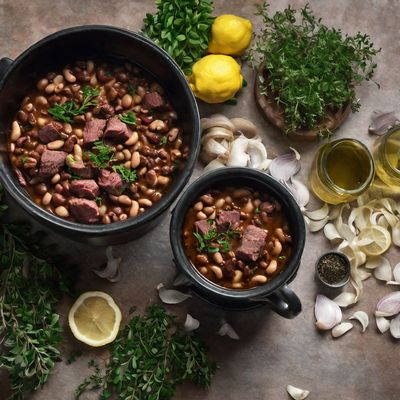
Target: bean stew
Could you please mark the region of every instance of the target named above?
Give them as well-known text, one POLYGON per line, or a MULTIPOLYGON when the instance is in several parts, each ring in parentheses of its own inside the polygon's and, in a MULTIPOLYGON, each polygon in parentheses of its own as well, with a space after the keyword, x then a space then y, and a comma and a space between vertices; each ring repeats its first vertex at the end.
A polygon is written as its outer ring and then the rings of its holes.
POLYGON ((49 212, 71 221, 90 224, 108 224, 139 215, 161 199, 173 180, 174 172, 183 167, 182 162, 188 157, 189 149, 183 143, 183 132, 178 123, 178 117, 161 86, 143 71, 134 65, 120 61, 84 60, 67 65, 62 71, 51 72, 37 81, 36 88, 24 98, 12 124, 9 140, 9 150, 11 162, 19 182, 27 190, 34 202, 49 212))
POLYGON ((237 289, 248 289, 264 284, 279 274, 285 266, 291 254, 292 237, 290 233, 287 219, 279 202, 267 193, 261 193, 249 188, 240 188, 228 187, 222 190, 212 190, 200 196, 188 211, 186 215, 183 227, 183 243, 186 256, 200 273, 213 282, 226 288, 237 289))

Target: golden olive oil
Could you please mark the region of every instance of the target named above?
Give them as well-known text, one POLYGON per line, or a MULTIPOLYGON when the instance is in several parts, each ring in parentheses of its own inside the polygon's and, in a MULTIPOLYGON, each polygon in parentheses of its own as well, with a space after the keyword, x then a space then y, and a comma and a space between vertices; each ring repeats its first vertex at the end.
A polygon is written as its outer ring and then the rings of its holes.
POLYGON ((315 195, 325 202, 332 204, 337 204, 354 200, 368 188, 372 182, 374 175, 374 166, 372 157, 367 148, 359 141, 352 139, 341 139, 324 145, 319 149, 315 157, 310 177, 310 185, 315 195))
POLYGON ((400 184, 400 127, 398 126, 389 131, 383 136, 376 140, 373 147, 373 156, 377 175, 384 183, 392 187, 398 187, 400 184))

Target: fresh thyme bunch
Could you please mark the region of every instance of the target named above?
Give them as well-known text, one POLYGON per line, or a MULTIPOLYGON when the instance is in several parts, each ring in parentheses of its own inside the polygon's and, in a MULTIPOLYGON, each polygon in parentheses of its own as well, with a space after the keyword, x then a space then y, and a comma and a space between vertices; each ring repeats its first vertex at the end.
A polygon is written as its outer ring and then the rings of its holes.
POLYGON ((189 381, 208 387, 215 372, 215 364, 208 359, 206 347, 196 334, 185 333, 176 323, 174 317, 167 313, 165 309, 157 304, 148 308, 144 316, 135 316, 120 333, 118 337, 111 345, 111 359, 104 372, 97 363, 92 360, 89 364, 94 370, 93 374, 84 380, 75 393, 78 399, 85 390, 102 389, 100 399, 109 399, 114 393, 119 399, 154 400, 166 400, 171 399, 175 392, 177 384, 189 381))
MULTIPOLYGON (((269 13, 269 6, 266 2, 258 8, 257 15, 261 16, 263 23, 262 31, 257 34, 248 57, 255 64, 263 61, 267 79, 260 78, 262 91, 273 95, 277 104, 283 108, 285 123, 284 133, 288 134, 304 128, 315 129, 323 120, 328 110, 335 111, 350 104, 353 111, 357 111, 360 106, 354 92, 354 86, 372 78, 377 65, 372 61, 380 49, 374 48, 369 36, 360 32, 353 36, 343 35, 340 29, 330 28, 322 24, 313 14, 308 4, 298 12, 290 7, 281 12, 276 12, 272 17, 269 13)), ((330 134, 325 131, 322 135, 330 134)))
MULTIPOLYGON (((29 226, 22 224, 1 224, 0 226, 0 344, 0 367, 7 370, 10 378, 12 394, 9 399, 16 400, 23 399, 30 392, 39 388, 45 384, 60 354, 58 347, 62 339, 62 331, 55 308, 65 288, 59 271, 53 265, 37 256, 41 250, 30 234, 29 226)), ((4 212, 6 206, 0 202, 0 211, 4 212)), ((2 190, 0 196, 1 202, 2 190)))

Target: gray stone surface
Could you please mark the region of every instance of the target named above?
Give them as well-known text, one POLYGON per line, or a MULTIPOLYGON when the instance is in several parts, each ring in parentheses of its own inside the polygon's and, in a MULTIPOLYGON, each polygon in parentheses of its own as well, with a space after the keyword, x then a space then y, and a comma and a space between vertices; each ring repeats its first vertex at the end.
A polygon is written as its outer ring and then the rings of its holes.
MULTIPOLYGON (((391 290, 371 279, 365 283, 365 294, 354 309, 367 311, 372 322, 363 335, 357 325, 345 337, 335 340, 329 334, 315 331, 313 308, 316 293, 325 293, 314 280, 314 264, 318 255, 331 247, 321 234, 308 234, 306 248, 297 278, 291 285, 302 300, 303 313, 293 320, 286 320, 264 308, 248 312, 224 313, 195 298, 181 305, 168 307, 182 318, 187 311, 201 321, 200 331, 210 346, 212 356, 220 367, 208 392, 190 385, 179 388, 175 399, 239 400, 245 398, 253 400, 289 399, 284 387, 290 384, 311 390, 310 399, 336 400, 396 400, 400 397, 399 344, 388 335, 381 335, 376 329, 372 313, 377 300, 391 290), (238 342, 215 335, 219 320, 223 315, 234 326, 241 338, 238 342)), ((363 84, 357 91, 362 103, 360 112, 351 116, 337 132, 334 137, 355 137, 370 146, 372 141, 367 132, 371 113, 375 109, 390 110, 399 108, 399 81, 398 77, 400 46, 399 12, 400 2, 393 0, 312 0, 311 5, 327 24, 341 27, 346 33, 368 32, 378 47, 382 47, 375 79, 382 86, 379 91, 374 83, 363 84)), ((145 13, 155 9, 154 1, 112 0, 108 1, 40 0, 0 0, 0 55, 14 58, 35 41, 62 28, 83 24, 110 24, 138 31, 145 13)), ((91 272, 92 268, 101 264, 105 258, 101 249, 78 245, 61 238, 54 240, 80 264, 81 273, 77 291, 103 290, 111 294, 122 309, 125 321, 130 307, 136 305, 141 310, 158 299, 155 288, 158 283, 170 284, 175 274, 167 232, 169 219, 156 229, 136 242, 114 247, 115 255, 123 257, 122 280, 116 284, 106 283, 91 272)), ((268 149, 279 154, 287 151, 287 145, 295 145, 302 153, 302 169, 298 177, 306 183, 311 162, 319 143, 290 143, 261 118, 253 98, 253 72, 245 66, 244 74, 250 86, 241 93, 238 106, 212 106, 200 104, 202 117, 214 112, 222 112, 232 116, 244 116, 254 121, 268 149)), ((76 387, 87 374, 87 360, 94 357, 105 360, 108 354, 107 349, 91 349, 77 343, 69 332, 65 318, 73 299, 65 299, 60 307, 66 334, 63 350, 66 359, 72 350, 81 349, 84 354, 73 364, 58 363, 51 378, 44 388, 31 397, 36 400, 71 400, 76 387)), ((258 25, 254 16, 255 1, 217 0, 214 14, 232 13, 251 18, 258 25)), ((0 400, 7 398, 7 382, 4 374, 0 374, 0 400)), ((392 262, 398 261, 400 252, 392 249, 388 255, 392 262)), ((289 1, 273 2, 272 11, 285 7, 289 1)), ((291 1, 294 6, 304 5, 305 1, 291 1)), ((202 167, 199 163, 194 176, 199 176, 202 167)))

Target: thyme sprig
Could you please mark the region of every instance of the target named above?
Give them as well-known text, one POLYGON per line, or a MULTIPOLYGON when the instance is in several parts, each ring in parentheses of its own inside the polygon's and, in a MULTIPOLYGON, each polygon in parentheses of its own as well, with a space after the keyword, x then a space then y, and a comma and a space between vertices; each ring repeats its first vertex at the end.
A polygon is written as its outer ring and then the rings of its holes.
MULTIPOLYGON (((0 227, 0 261, 1 265, 0 282, 0 342, 3 346, 0 350, 0 368, 8 370, 12 393, 8 400, 21 400, 30 392, 38 389, 45 384, 56 362, 60 356, 59 345, 62 338, 62 331, 59 321, 59 315, 55 312, 55 307, 66 288, 60 272, 56 267, 37 254, 43 254, 43 249, 33 240, 28 226, 21 224, 8 224, 2 223, 0 227)), ((5 204, 0 204, 1 211, 5 211, 5 204)), ((3 196, 0 192, 0 201, 3 196)))
MULTIPOLYGON (((355 36, 343 35, 340 29, 331 28, 324 25, 314 16, 308 4, 297 12, 291 6, 270 16, 268 3, 264 2, 263 5, 259 5, 257 15, 261 16, 263 23, 262 31, 256 35, 249 57, 253 64, 264 63, 267 80, 260 76, 260 83, 263 94, 271 96, 284 111, 285 126, 283 131, 287 134, 304 128, 313 129, 321 123, 329 110, 335 111, 349 104, 355 112, 361 107, 355 95, 354 86, 372 78, 377 65, 373 60, 380 50, 374 48, 369 36, 358 32, 355 36)), ((329 135, 330 132, 323 128, 320 135, 329 135)))
POLYGON ((52 115, 56 120, 63 122, 71 123, 74 117, 81 115, 85 113, 89 107, 94 106, 98 104, 97 97, 100 93, 99 88, 93 88, 89 86, 85 86, 82 90, 83 95, 82 104, 79 106, 75 101, 69 101, 62 104, 56 104, 48 109, 48 113, 52 115))
POLYGON ((120 333, 111 346, 111 358, 105 370, 101 370, 98 364, 91 362, 94 371, 78 388, 76 392, 77 400, 86 390, 95 389, 101 389, 100 399, 107 399, 114 395, 121 399, 152 400, 169 400, 175 394, 176 386, 186 381, 191 381, 205 387, 209 386, 216 367, 207 357, 207 348, 196 334, 187 334, 177 325, 174 317, 167 313, 165 309, 157 304, 148 308, 144 316, 135 316, 120 333))

